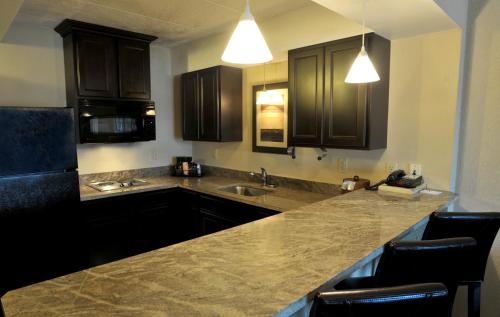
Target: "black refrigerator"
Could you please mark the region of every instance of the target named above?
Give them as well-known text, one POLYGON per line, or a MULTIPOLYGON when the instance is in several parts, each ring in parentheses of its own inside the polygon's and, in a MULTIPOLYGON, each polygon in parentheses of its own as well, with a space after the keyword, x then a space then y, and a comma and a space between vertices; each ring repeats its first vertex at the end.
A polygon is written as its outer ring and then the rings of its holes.
POLYGON ((34 108, 0 107, 0 289, 0 296, 7 291, 79 270, 85 266, 86 257, 82 237, 82 219, 79 206, 80 202, 74 127, 73 108, 34 108))

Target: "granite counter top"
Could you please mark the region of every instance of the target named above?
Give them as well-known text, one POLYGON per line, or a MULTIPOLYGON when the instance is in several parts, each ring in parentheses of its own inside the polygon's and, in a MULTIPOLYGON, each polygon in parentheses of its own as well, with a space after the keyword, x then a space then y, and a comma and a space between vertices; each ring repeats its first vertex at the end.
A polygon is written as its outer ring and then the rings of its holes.
POLYGON ((366 191, 358 191, 311 204, 264 219, 195 239, 9 292, 2 299, 7 317, 90 316, 137 316, 288 316, 304 306, 318 289, 327 288, 348 275, 380 252, 384 243, 403 234, 426 219, 431 212, 443 208, 455 198, 454 194, 444 193, 438 196, 424 195, 413 198, 389 196, 366 191))
POLYGON ((83 184, 80 187, 80 192, 81 200, 84 201, 128 194, 179 187, 232 200, 282 212, 288 210, 293 209, 332 197, 332 194, 323 194, 300 190, 296 190, 284 187, 278 187, 271 189, 272 193, 256 197, 242 196, 218 190, 222 187, 237 184, 246 184, 253 187, 261 187, 260 183, 253 183, 225 177, 211 176, 207 176, 200 178, 183 178, 167 176, 144 178, 149 184, 140 186, 104 192, 100 192, 83 184))

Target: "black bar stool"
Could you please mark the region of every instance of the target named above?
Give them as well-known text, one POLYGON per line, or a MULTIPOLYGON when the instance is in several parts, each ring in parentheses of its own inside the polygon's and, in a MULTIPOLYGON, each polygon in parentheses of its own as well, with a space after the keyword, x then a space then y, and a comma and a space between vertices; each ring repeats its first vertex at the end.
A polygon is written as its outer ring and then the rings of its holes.
POLYGON ((448 293, 445 285, 438 283, 429 283, 425 284, 417 284, 404 286, 355 290, 325 292, 316 294, 310 313, 310 317, 365 317, 379 316, 390 317, 413 316, 438 317, 447 316, 451 314, 451 309, 448 303, 448 293))
POLYGON ((477 245, 476 239, 469 237, 455 238, 421 241, 392 241, 386 244, 374 276, 354 278, 349 278, 336 285, 334 289, 341 290, 380 287, 387 287, 419 283, 443 283, 448 289, 449 308, 451 312, 459 279, 463 266, 456 263, 470 263, 469 258, 474 255, 477 245))
POLYGON ((424 232, 422 240, 427 240, 466 236, 476 238, 477 244, 476 256, 470 259, 470 263, 465 263, 470 270, 461 270, 460 284, 468 286, 468 317, 480 317, 480 303, 481 285, 484 278, 488 257, 495 238, 500 227, 500 213, 496 212, 435 212, 431 216, 424 232))

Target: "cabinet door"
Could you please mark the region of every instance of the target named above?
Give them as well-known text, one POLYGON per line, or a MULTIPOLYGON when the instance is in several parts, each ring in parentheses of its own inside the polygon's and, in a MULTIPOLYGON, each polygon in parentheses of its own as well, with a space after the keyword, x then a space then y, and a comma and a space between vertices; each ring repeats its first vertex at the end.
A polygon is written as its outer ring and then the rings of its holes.
POLYGON ((240 224, 230 219, 226 218, 208 210, 200 209, 200 213, 199 217, 200 221, 200 231, 201 235, 206 235, 237 226, 240 224))
POLYGON ((361 41, 357 39, 353 40, 340 42, 326 47, 325 52, 325 82, 323 144, 327 146, 338 147, 364 147, 366 143, 366 84, 349 84, 344 82, 345 78, 361 47, 361 41))
POLYGON ((200 122, 200 140, 205 141, 218 141, 220 137, 219 129, 220 119, 219 87, 218 82, 219 68, 210 68, 198 72, 199 80, 199 106, 200 116, 199 114, 200 122))
POLYGON ((183 128, 183 140, 192 140, 194 141, 199 139, 199 108, 198 73, 196 72, 192 72, 183 74, 181 79, 182 83, 182 98, 183 128))
POLYGON ((118 44, 119 76, 119 94, 121 98, 142 99, 150 100, 150 57, 149 44, 144 42, 128 40, 119 40, 118 44))
POLYGON ((131 218, 131 239, 129 247, 132 254, 137 254, 163 247, 171 244, 171 240, 172 228, 175 228, 175 224, 168 216, 170 209, 168 204, 152 206, 143 207, 139 206, 136 207, 131 218))
POLYGON ((78 92, 80 96, 101 97, 116 97, 116 92, 117 81, 116 72, 116 63, 115 40, 109 37, 85 33, 77 33, 75 37, 76 43, 76 47, 78 92))
POLYGON ((321 143, 321 138, 323 107, 323 80, 324 48, 310 48, 289 52, 289 59, 289 135, 288 144, 300 146, 319 146, 321 143))

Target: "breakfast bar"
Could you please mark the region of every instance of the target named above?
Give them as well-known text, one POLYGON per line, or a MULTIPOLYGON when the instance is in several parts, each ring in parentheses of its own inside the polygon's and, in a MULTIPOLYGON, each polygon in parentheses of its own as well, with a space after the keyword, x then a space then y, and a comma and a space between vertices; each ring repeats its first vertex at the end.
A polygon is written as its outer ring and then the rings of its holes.
POLYGON ((392 239, 405 237, 424 225, 430 213, 446 208, 457 196, 444 192, 439 195, 422 194, 414 198, 385 195, 362 190, 314 203, 267 218, 167 247, 12 291, 2 298, 6 316, 40 317, 57 316, 249 316, 288 316, 307 312, 307 307, 316 291, 328 288, 379 256, 385 243, 392 239))

